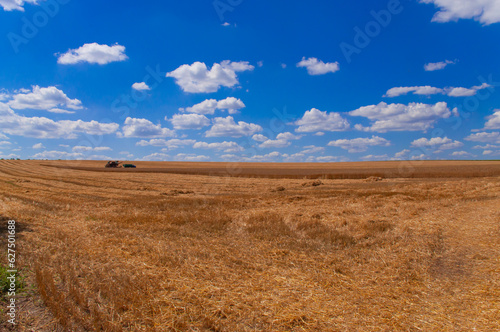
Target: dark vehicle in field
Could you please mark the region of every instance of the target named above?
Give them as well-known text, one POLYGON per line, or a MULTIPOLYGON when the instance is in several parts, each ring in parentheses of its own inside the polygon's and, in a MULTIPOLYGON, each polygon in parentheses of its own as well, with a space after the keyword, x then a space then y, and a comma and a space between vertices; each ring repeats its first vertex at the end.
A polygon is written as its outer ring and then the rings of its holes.
POLYGON ((121 167, 120 162, 118 161, 108 161, 106 165, 105 164, 105 168, 117 168, 121 167))
POLYGON ((123 167, 126 168, 136 168, 136 165, 130 164, 124 164, 123 167))

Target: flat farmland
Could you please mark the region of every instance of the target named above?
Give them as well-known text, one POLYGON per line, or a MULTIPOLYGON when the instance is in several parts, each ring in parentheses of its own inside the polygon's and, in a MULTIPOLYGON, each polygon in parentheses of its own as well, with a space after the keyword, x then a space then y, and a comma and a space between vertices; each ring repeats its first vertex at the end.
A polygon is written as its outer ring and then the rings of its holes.
MULTIPOLYGON (((0 248, 6 248, 7 220, 17 221, 17 263, 26 284, 18 299, 19 331, 475 331, 496 331, 500 321, 500 161, 377 162, 369 163, 307 164, 177 163, 134 162, 138 169, 105 169, 103 161, 0 161, 0 248)), ((5 266, 6 256, 1 255, 0 262, 5 266)))

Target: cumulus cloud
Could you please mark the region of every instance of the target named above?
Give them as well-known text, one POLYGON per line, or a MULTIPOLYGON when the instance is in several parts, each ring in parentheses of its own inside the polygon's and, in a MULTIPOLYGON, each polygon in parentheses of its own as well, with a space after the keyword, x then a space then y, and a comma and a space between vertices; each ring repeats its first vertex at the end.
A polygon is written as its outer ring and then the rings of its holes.
POLYGON ((38 143, 36 144, 35 144, 31 147, 34 149, 44 149, 45 147, 42 143, 38 143))
POLYGON ((474 86, 471 88, 465 88, 461 87, 449 88, 445 91, 447 91, 448 96, 455 97, 463 97, 472 96, 476 95, 477 91, 491 87, 489 84, 485 83, 481 84, 483 85, 478 86, 474 86))
POLYGON ((453 149, 459 148, 463 146, 463 143, 455 140, 455 142, 447 137, 434 137, 430 139, 425 138, 421 138, 413 141, 410 146, 421 148, 431 148, 436 150, 435 153, 438 153, 444 150, 453 149))
POLYGON ((74 160, 80 160, 84 158, 84 155, 81 153, 73 153, 61 151, 43 151, 32 156, 33 159, 53 159, 74 160))
POLYGON ((307 69, 309 75, 323 75, 329 73, 333 73, 339 70, 339 62, 331 63, 326 63, 316 58, 307 58, 303 57, 301 62, 297 63, 297 67, 302 67, 307 69))
POLYGON ((258 142, 263 142, 269 139, 265 136, 261 134, 256 134, 252 136, 252 139, 258 142))
POLYGON ((196 142, 193 146, 193 148, 198 149, 211 149, 220 151, 224 151, 226 153, 230 153, 241 152, 245 149, 235 142, 231 142, 225 141, 223 142, 216 143, 196 142))
POLYGON ((291 145, 290 140, 297 140, 303 137, 301 136, 295 135, 289 132, 286 132, 278 134, 275 140, 271 140, 269 139, 265 141, 258 146, 261 148, 282 148, 287 147, 291 145))
POLYGON ((471 96, 475 95, 477 91, 492 87, 488 84, 484 83, 479 86, 474 86, 470 88, 456 87, 448 87, 443 89, 430 86, 423 86, 401 87, 395 87, 388 90, 384 96, 385 97, 395 97, 407 94, 411 92, 417 95, 424 95, 445 94, 451 97, 460 97, 471 96))
POLYGON ((88 152, 97 151, 95 152, 106 151, 111 151, 113 150, 109 147, 95 147, 95 148, 88 146, 74 146, 72 149, 73 152, 81 153, 88 152))
POLYGON ((408 93, 412 92, 415 94, 422 95, 426 95, 439 94, 444 92, 444 90, 442 89, 429 86, 413 86, 411 87, 395 87, 388 90, 384 96, 385 97, 395 97, 408 94, 408 93))
POLYGON ((370 155, 372 154, 365 156, 361 157, 362 160, 369 161, 382 161, 390 159, 388 158, 390 157, 386 154, 382 155, 370 155))
POLYGON ((139 91, 148 91, 152 89, 144 82, 137 82, 139 83, 134 83, 132 86, 133 89, 139 91))
POLYGON ((52 138, 76 139, 80 133, 85 133, 91 135, 105 135, 114 133, 119 129, 119 125, 115 123, 101 123, 93 120, 89 122, 78 120, 74 121, 66 120, 56 121, 43 117, 27 117, 18 115, 6 104, 0 103, 0 131, 10 135, 47 139, 52 138))
POLYGON ((473 19, 485 25, 487 25, 500 22, 500 0, 424 0, 420 0, 421 3, 432 4, 439 8, 439 11, 433 16, 432 21, 441 23, 453 21, 457 21, 460 19, 473 19))
POLYGON ((452 153, 451 156, 458 157, 477 157, 471 153, 470 153, 466 151, 456 151, 452 153))
POLYGON ((300 152, 303 154, 312 154, 320 152, 322 152, 326 149, 323 147, 319 147, 312 145, 310 146, 305 146, 303 151, 300 152))
POLYGON ((170 160, 170 156, 168 154, 160 153, 155 153, 145 156, 139 160, 146 161, 168 161, 170 160))
POLYGON ((210 157, 203 155, 190 154, 178 153, 174 158, 174 160, 179 161, 198 162, 202 161, 206 161, 210 160, 210 157))
POLYGON ((263 130, 261 126, 256 124, 248 123, 241 121, 240 120, 237 124, 232 116, 225 117, 227 118, 218 117, 213 120, 214 124, 205 134, 206 137, 234 137, 251 136, 263 130))
POLYGON ((441 70, 445 68, 447 66, 451 64, 455 64, 457 62, 455 61, 445 60, 445 61, 433 63, 428 63, 424 65, 425 72, 426 71, 432 71, 441 70))
POLYGON ((338 113, 330 112, 332 113, 323 112, 313 107, 311 110, 305 112, 305 113, 301 119, 295 122, 295 125, 300 126, 294 131, 299 132, 309 132, 340 131, 344 131, 350 128, 349 122, 345 119, 338 113))
POLYGON ((411 151, 407 149, 403 149, 402 151, 395 153, 393 160, 401 160, 405 158, 409 155, 411 151))
POLYGON ((81 100, 75 99, 71 99, 62 91, 54 86, 43 88, 36 85, 32 86, 32 90, 23 89, 14 94, 10 96, 8 103, 9 106, 14 109, 25 109, 44 110, 48 110, 54 113, 63 113, 69 111, 57 109, 59 107, 63 107, 75 110, 78 110, 83 108, 81 100))
POLYGON ((193 145, 197 141, 190 139, 172 139, 168 140, 162 139, 152 139, 148 141, 142 140, 136 143, 137 146, 147 146, 164 147, 170 150, 176 149, 181 147, 193 145))
POLYGON ((488 120, 485 124, 484 129, 487 130, 493 130, 500 129, 500 109, 496 109, 493 114, 485 118, 488 120))
POLYGON ((57 63, 67 65, 76 64, 84 62, 95 64, 103 65, 115 62, 127 61, 128 57, 125 53, 125 47, 118 44, 111 46, 94 43, 86 44, 76 49, 71 49, 63 54, 56 54, 58 57, 57 63))
POLYGON ((233 97, 229 97, 225 99, 218 101, 214 99, 208 99, 202 102, 191 107, 181 108, 178 110, 186 112, 206 115, 210 114, 210 115, 214 114, 216 109, 223 110, 228 110, 229 114, 235 114, 241 109, 245 107, 245 104, 239 99, 233 97))
POLYGON ((200 129, 210 125, 210 120, 206 116, 199 114, 176 114, 169 120, 173 125, 175 130, 179 130, 200 129))
POLYGON ((13 11, 15 10, 24 12, 24 7, 25 3, 36 4, 38 0, 0 0, 0 6, 6 11, 13 11))
POLYGON ((175 79, 177 85, 179 85, 184 92, 193 93, 208 93, 217 92, 220 87, 233 87, 239 84, 236 72, 252 71, 255 68, 247 62, 233 62, 226 60, 219 64, 217 63, 213 64, 212 68, 208 69, 205 63, 200 62, 196 62, 191 65, 183 65, 171 72, 167 73, 166 77, 171 77, 175 79))
POLYGON ((52 109, 46 110, 51 113, 62 114, 74 114, 77 112, 71 111, 70 111, 58 108, 54 108, 52 109))
POLYGON ((348 151, 350 153, 355 153, 367 151, 369 147, 376 146, 389 146, 391 145, 390 141, 380 137, 376 136, 372 136, 371 138, 365 138, 345 139, 341 139, 329 142, 327 146, 333 146, 341 148, 348 151))
POLYGON ((126 117, 125 124, 123 128, 122 133, 119 133, 119 137, 124 137, 128 138, 132 137, 145 138, 167 137, 171 137, 175 136, 175 131, 171 130, 167 128, 162 128, 160 124, 155 125, 150 121, 146 119, 142 119, 126 117))
POLYGON ((358 130, 372 132, 405 131, 425 131, 433 126, 436 121, 443 118, 449 118, 451 113, 445 102, 439 102, 434 105, 419 103, 411 103, 407 105, 401 104, 389 104, 382 102, 377 105, 373 105, 362 107, 348 113, 352 116, 357 116, 366 117, 374 123, 369 127, 365 127, 359 124, 354 127, 358 130))
POLYGON ((465 140, 470 141, 487 143, 500 144, 500 132, 490 132, 492 133, 484 132, 480 132, 478 133, 472 134, 466 137, 465 140))

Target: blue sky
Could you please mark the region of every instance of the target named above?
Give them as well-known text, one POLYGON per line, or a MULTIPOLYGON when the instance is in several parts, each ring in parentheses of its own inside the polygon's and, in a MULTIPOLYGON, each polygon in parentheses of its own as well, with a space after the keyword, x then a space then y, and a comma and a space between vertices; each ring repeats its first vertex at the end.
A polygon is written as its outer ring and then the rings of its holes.
POLYGON ((0 0, 0 158, 213 161, 333 162, 338 161, 448 159, 500 159, 500 42, 500 0, 479 0, 299 1, 267 1, 225 0, 160 2, 156 1, 121 1, 119 7, 115 2, 64 0, 0 0))

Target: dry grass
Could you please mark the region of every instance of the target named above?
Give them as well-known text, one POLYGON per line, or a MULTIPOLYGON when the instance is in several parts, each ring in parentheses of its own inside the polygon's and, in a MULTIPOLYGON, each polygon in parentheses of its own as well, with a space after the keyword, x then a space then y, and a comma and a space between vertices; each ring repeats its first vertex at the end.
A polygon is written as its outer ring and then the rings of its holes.
POLYGON ((32 303, 24 308, 20 330, 59 331, 450 331, 495 331, 500 323, 500 178, 344 180, 321 179, 321 183, 296 179, 255 179, 155 173, 95 172, 49 167, 34 167, 34 162, 0 161, 0 215, 17 220, 21 231, 18 236, 20 263, 28 281, 36 285, 38 291, 31 297, 43 300, 46 312, 32 303))

